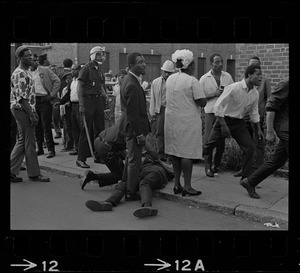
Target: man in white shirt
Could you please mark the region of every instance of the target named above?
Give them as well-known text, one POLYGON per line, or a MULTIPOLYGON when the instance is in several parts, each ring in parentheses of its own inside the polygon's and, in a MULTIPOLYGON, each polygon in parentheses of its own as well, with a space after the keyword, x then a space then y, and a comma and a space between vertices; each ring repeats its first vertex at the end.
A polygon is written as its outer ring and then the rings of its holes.
POLYGON ((164 122, 165 118, 166 100, 166 82, 168 77, 175 72, 174 63, 167 59, 161 68, 162 72, 161 76, 153 80, 151 87, 149 112, 152 119, 156 119, 156 130, 155 134, 157 142, 157 148, 159 156, 162 161, 166 161, 164 150, 164 122))
MULTIPOLYGON (((224 71, 222 71, 223 67, 223 59, 221 55, 217 53, 215 53, 210 56, 210 61, 212 69, 202 76, 199 81, 201 88, 205 94, 207 100, 207 104, 204 108, 205 114, 205 127, 203 143, 207 141, 211 132, 212 127, 216 120, 213 110, 215 104, 218 98, 222 93, 225 87, 233 83, 234 82, 230 74, 224 71)), ((220 138, 216 146, 216 150, 214 158, 214 168, 212 168, 213 152, 208 156, 209 168, 205 170, 207 176, 212 177, 218 175, 218 169, 221 163, 221 159, 225 148, 225 138, 220 138)))
POLYGON ((115 123, 118 123, 121 117, 122 113, 121 109, 120 92, 120 87, 122 79, 127 75, 127 71, 124 69, 120 69, 120 70, 117 75, 118 82, 113 87, 113 96, 115 96, 115 112, 114 110, 115 118, 115 123))
POLYGON ((243 153, 242 158, 242 179, 249 176, 253 171, 253 160, 254 144, 252 139, 243 119, 247 115, 249 115, 250 119, 254 124, 257 129, 259 138, 263 139, 264 135, 260 127, 260 117, 258 111, 258 101, 259 95, 256 86, 260 85, 262 78, 261 69, 259 65, 249 65, 245 71, 245 78, 241 81, 237 82, 225 87, 224 91, 220 97, 217 100, 214 107, 214 112, 217 120, 213 127, 213 129, 206 143, 205 142, 203 153, 205 161, 205 167, 209 169, 208 157, 218 142, 219 138, 232 136, 236 141, 240 147, 243 153))

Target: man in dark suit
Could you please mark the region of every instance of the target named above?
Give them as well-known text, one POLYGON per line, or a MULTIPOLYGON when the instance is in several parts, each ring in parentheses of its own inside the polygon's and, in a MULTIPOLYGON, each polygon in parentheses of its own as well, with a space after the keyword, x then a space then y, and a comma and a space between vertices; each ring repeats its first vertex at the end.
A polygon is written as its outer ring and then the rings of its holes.
POLYGON ((141 167, 142 151, 143 147, 145 144, 145 139, 150 130, 150 124, 148 118, 146 104, 146 99, 144 91, 141 85, 141 80, 140 76, 145 74, 146 65, 144 57, 140 53, 134 52, 127 55, 127 65, 129 69, 129 72, 122 81, 120 90, 121 96, 121 103, 122 115, 120 121, 120 130, 123 131, 126 137, 126 144, 128 152, 127 161, 128 159, 127 176, 127 192, 124 198, 128 201, 133 200, 138 200, 139 198, 136 193, 139 183, 139 175, 141 167))

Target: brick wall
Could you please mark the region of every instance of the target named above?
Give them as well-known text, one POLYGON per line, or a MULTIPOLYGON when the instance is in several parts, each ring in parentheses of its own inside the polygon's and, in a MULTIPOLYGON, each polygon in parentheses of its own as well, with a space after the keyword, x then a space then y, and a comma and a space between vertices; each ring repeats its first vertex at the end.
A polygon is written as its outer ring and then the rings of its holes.
POLYGON ((236 44, 236 76, 235 81, 238 81, 244 78, 244 71, 248 64, 250 57, 255 55, 259 57, 261 61, 262 74, 270 80, 271 88, 275 85, 280 81, 289 75, 289 44, 236 44))

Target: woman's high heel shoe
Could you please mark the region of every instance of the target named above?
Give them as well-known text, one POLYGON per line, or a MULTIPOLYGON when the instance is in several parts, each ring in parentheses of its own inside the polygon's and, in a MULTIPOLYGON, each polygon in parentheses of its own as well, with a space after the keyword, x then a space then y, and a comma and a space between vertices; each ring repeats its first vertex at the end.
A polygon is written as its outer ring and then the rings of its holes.
POLYGON ((183 187, 179 186, 181 187, 174 187, 173 190, 174 194, 178 194, 183 192, 184 188, 183 190, 183 187))
POLYGON ((197 191, 193 193, 191 193, 187 191, 184 189, 183 188, 182 195, 183 196, 187 196, 185 195, 190 196, 194 196, 199 195, 203 192, 200 191, 197 191))

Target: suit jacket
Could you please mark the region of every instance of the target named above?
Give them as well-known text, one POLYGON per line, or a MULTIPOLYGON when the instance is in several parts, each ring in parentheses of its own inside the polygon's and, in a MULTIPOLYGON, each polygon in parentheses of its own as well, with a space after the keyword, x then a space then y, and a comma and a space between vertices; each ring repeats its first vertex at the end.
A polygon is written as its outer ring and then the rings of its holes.
POLYGON ((42 84, 47 93, 53 97, 50 101, 51 104, 53 104, 58 101, 58 99, 57 94, 60 88, 61 82, 58 76, 50 69, 48 67, 38 66, 38 69, 42 84))
POLYGON ((121 84, 120 95, 121 93, 121 103, 122 115, 120 119, 120 131, 124 132, 127 136, 138 136, 142 134, 146 136, 150 131, 150 125, 147 113, 145 92, 144 91, 136 77, 129 73, 127 74, 123 80, 121 84))

